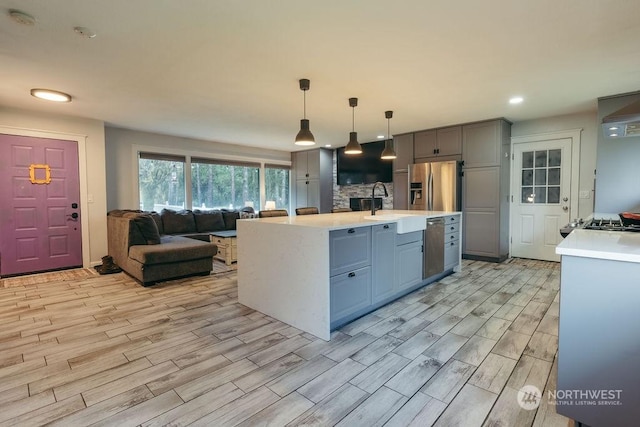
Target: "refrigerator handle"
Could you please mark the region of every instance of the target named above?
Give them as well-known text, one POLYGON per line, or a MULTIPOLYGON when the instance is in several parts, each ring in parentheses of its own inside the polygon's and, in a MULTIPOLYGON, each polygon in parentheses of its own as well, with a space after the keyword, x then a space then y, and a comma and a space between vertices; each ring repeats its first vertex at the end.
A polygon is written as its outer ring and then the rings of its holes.
POLYGON ((427 209, 429 210, 433 210, 433 175, 431 171, 430 172, 428 178, 428 200, 427 209))

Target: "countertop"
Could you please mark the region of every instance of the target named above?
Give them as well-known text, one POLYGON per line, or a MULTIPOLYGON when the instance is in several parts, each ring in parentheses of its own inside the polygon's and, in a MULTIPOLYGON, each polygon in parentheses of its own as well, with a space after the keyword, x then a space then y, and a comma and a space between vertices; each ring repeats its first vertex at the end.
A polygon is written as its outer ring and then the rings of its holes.
POLYGON ((556 253, 562 255, 611 260, 629 262, 640 263, 640 233, 596 230, 574 229, 556 248, 556 253))
POLYGON ((424 219, 447 216, 448 215, 458 215, 462 212, 434 211, 404 210, 377 210, 376 215, 379 219, 374 220, 365 218, 372 215, 370 211, 359 211, 340 213, 335 213, 308 215, 296 215, 284 217, 278 217, 238 220, 241 221, 256 221, 262 223, 289 225, 318 228, 330 230, 336 230, 351 227, 359 227, 398 222, 402 218, 392 216, 410 216, 424 219))

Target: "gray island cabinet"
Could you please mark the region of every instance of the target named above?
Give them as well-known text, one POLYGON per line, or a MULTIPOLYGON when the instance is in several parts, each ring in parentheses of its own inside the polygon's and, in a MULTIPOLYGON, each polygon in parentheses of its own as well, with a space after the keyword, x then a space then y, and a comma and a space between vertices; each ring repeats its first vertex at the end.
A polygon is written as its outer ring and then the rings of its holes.
POLYGON ((558 376, 555 394, 557 412, 591 427, 637 425, 640 415, 640 328, 640 233, 618 232, 579 229, 574 231, 558 245, 556 252, 561 255, 561 272, 558 343, 558 376))
POLYGON ((460 212, 396 211, 397 210, 379 211, 375 220, 366 212, 348 212, 346 213, 238 220, 238 302, 329 341, 330 331, 453 271, 460 271, 460 212), (447 268, 439 275, 426 278, 423 277, 423 237, 428 218, 446 217, 452 228, 447 236, 457 233, 452 242, 446 242, 443 254, 447 268), (446 243, 453 243, 458 252, 456 256, 451 250, 447 254, 446 243), (423 229, 417 229, 419 223, 423 229))

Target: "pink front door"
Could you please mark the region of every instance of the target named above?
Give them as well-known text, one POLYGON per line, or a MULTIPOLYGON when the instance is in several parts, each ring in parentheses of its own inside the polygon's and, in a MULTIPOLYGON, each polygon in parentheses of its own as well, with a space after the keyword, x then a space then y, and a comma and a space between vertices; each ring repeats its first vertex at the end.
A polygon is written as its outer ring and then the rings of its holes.
POLYGON ((78 149, 76 141, 70 141, 0 134, 0 275, 3 276, 82 266, 82 246, 78 160, 78 149))

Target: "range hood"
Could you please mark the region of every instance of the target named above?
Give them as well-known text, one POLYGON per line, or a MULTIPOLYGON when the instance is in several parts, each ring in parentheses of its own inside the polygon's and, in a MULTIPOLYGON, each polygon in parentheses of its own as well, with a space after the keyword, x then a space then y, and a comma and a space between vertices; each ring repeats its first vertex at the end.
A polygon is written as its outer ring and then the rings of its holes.
POLYGON ((622 108, 603 118, 602 123, 603 131, 606 138, 614 138, 640 136, 640 101, 635 102, 622 108))

